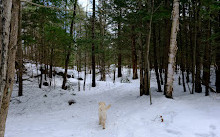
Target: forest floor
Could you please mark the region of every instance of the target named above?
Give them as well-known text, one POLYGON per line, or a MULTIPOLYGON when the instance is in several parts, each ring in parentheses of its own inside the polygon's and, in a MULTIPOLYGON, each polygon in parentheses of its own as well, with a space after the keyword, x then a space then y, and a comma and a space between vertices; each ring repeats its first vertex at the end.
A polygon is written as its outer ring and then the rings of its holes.
MULTIPOLYGON (((57 76, 55 80, 55 87, 53 82, 53 87, 45 87, 38 89, 37 78, 29 78, 32 73, 36 76, 36 67, 30 64, 26 64, 28 72, 25 76, 24 87, 24 94, 21 98, 17 96, 18 85, 15 84, 6 125, 6 132, 5 137, 163 137, 220 137, 220 94, 210 93, 210 96, 205 96, 204 92, 200 93, 190 94, 188 90, 184 93, 182 86, 177 83, 179 74, 175 76, 173 99, 166 99, 162 93, 157 92, 157 85, 154 73, 152 70, 151 87, 153 104, 150 106, 149 96, 139 96, 139 80, 133 80, 128 76, 131 83, 121 83, 121 78, 117 78, 115 83, 112 82, 112 73, 111 78, 107 75, 107 81, 96 81, 98 85, 94 88, 91 87, 91 75, 87 75, 86 91, 82 90, 83 80, 80 85, 81 91, 78 91, 78 80, 75 78, 68 79, 71 85, 72 90, 61 90, 62 76, 57 76), (103 101, 107 104, 111 104, 111 108, 107 112, 107 119, 105 131, 98 123, 98 102, 103 101), (71 105, 67 104, 72 98, 76 103, 71 105)), ((71 70, 67 73, 74 74, 77 78, 77 71, 71 70)), ((123 68, 123 74, 128 75, 128 70, 123 68)), ((84 78, 84 74, 82 71, 82 78, 84 78)), ((97 79, 100 79, 97 74, 97 79)))

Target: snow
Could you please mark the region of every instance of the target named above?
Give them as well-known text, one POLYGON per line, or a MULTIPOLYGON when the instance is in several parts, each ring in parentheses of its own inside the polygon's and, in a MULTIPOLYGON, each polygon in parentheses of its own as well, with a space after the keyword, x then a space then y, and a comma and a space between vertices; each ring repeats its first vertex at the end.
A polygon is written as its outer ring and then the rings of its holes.
MULTIPOLYGON (((62 77, 58 75, 55 79, 55 84, 50 87, 44 87, 39 90, 37 83, 37 78, 30 78, 27 75, 31 75, 33 70, 33 75, 37 74, 35 65, 29 63, 24 66, 29 70, 25 77, 30 79, 24 82, 24 96, 20 97, 17 96, 18 85, 14 84, 14 92, 13 92, 7 120, 5 137, 161 137, 220 137, 220 94, 212 93, 208 96, 204 96, 204 91, 201 93, 190 94, 189 91, 183 92, 182 86, 177 84, 179 75, 175 74, 173 99, 166 99, 162 93, 157 92, 157 85, 154 71, 151 72, 151 87, 153 104, 150 106, 149 96, 139 96, 139 80, 132 80, 128 74, 129 70, 125 68, 123 70, 123 75, 125 75, 130 79, 131 83, 120 83, 121 79, 117 78, 115 83, 112 82, 113 74, 111 74, 111 78, 106 74, 107 81, 98 81, 99 77, 97 74, 97 86, 94 88, 91 87, 91 74, 87 75, 86 91, 82 91, 83 81, 80 81, 81 92, 78 89, 77 70, 71 70, 67 72, 70 74, 74 74, 75 78, 68 79, 74 90, 63 90, 60 88, 62 83, 62 77), (103 101, 107 104, 111 104, 111 108, 107 112, 107 121, 105 131, 98 123, 98 102, 103 101), (72 98, 76 103, 71 105, 67 104, 72 98), (161 123, 161 115, 163 119, 161 123)), ((80 75, 84 80, 84 71, 80 75)), ((56 68, 57 71, 61 71, 61 68, 56 68)))

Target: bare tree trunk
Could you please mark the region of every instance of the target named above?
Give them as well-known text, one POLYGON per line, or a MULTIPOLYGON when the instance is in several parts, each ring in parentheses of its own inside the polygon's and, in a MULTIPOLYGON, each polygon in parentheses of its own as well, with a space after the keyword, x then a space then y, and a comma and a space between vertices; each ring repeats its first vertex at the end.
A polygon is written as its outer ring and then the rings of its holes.
MULTIPOLYGON (((45 61, 44 67, 44 72, 43 70, 44 74, 44 80, 47 81, 48 66, 47 68, 48 65, 45 63, 47 62, 45 61)), ((46 56, 45 58, 44 56, 44 61, 45 59, 46 61, 46 56)), ((47 54, 45 53, 44 53, 45 55, 47 54)))
MULTIPOLYGON (((6 77, 4 85, 0 85, 3 86, 3 90, 1 90, 1 92, 3 91, 3 97, 1 101, 0 112, 0 137, 4 137, 5 127, 6 119, 7 117, 10 100, 11 95, 13 90, 14 77, 15 73, 15 64, 16 48, 17 44, 18 28, 18 22, 19 10, 20 0, 12 0, 14 1, 7 0, 7 2, 5 1, 2 2, 4 3, 0 3, 1 4, 3 4, 3 8, 6 9, 7 9, 8 15, 9 13, 14 18, 12 18, 9 16, 6 18, 5 17, 7 14, 3 13, 6 11, 2 10, 3 14, 1 12, 2 17, 5 18, 6 20, 2 21, 3 32, 7 32, 7 33, 10 38, 9 38, 7 39, 8 47, 7 46, 8 50, 7 49, 8 54, 5 54, 9 57, 8 58, 2 54, 1 59, 6 58, 8 59, 6 60, 7 66, 6 70, 7 69, 5 73, 6 77), (9 33, 9 28, 7 28, 5 27, 10 25, 11 25, 11 29, 9 33), (13 4, 12 8, 11 10, 11 4, 13 4), (9 21, 9 22, 5 22, 5 21, 9 21), (4 24, 6 23, 9 23, 9 24, 4 24), (10 18, 12 19, 11 20, 10 22, 10 18), (9 11, 8 9, 9 7, 9 11)), ((5 47, 6 41, 5 36, 3 36, 4 39, 1 39, 1 47, 5 47)), ((2 72, 1 75, 2 77, 2 72)))
POLYGON ((43 75, 43 70, 42 63, 40 67, 40 74, 41 72, 40 76, 39 87, 40 89, 42 87, 43 75))
POLYGON ((18 50, 17 48, 18 62, 18 68, 19 68, 18 72, 19 78, 18 76, 19 80, 19 87, 18 96, 22 96, 23 94, 23 78, 22 80, 23 72, 23 58, 22 43, 22 39, 21 35, 22 23, 21 24, 22 20, 22 9, 21 5, 22 6, 20 2, 19 7, 19 13, 18 26, 19 24, 18 29, 18 41, 17 46, 18 50))
MULTIPOLYGON (((185 54, 184 49, 185 42, 182 40, 183 34, 182 36, 183 27, 180 27, 179 44, 180 43, 179 45, 180 49, 180 53, 179 51, 180 57, 180 68, 182 76, 182 80, 183 88, 184 92, 186 92, 185 81, 184 71, 185 71, 184 59, 185 55, 184 57, 185 54)), ((181 80, 179 76, 179 78, 179 83, 182 83, 180 82, 181 80)))
MULTIPOLYGON (((165 45, 164 48, 165 46, 164 53, 164 67, 165 71, 164 80, 164 96, 166 93, 165 94, 166 88, 167 79, 168 67, 168 57, 170 42, 170 31, 171 27, 170 23, 171 24, 169 19, 165 19, 165 23, 167 26, 165 29, 164 34, 165 38, 164 36, 165 40, 163 41, 165 41, 165 45)), ((166 0, 165 3, 165 5, 166 9, 170 9, 170 0, 166 0)))
MULTIPOLYGON (((190 33, 188 31, 187 27, 190 27, 189 23, 184 23, 184 32, 185 48, 185 56, 184 54, 185 58, 185 62, 186 70, 185 68, 186 74, 186 80, 187 86, 190 80, 190 75, 189 77, 190 73, 190 71, 192 64, 191 66, 192 62, 190 59, 191 57, 190 53, 191 54, 192 52, 190 48, 190 42, 188 36, 189 35, 190 37, 190 33)), ((184 6, 184 10, 185 12, 185 8, 184 6)), ((185 17, 184 15, 184 19, 185 21, 185 17)), ((191 29, 190 32, 192 31, 191 29)), ((190 16, 189 17, 190 19, 190 16)))
MULTIPOLYGON (((163 54, 161 54, 159 57, 160 61, 159 62, 159 73, 161 85, 163 85, 164 84, 162 75, 162 71, 164 62, 163 58, 163 54)), ((158 41, 159 39, 159 45, 158 45, 160 48, 159 52, 161 53, 164 53, 161 51, 165 50, 160 46, 162 46, 161 41, 161 30, 159 27, 158 41)))
POLYGON ((86 76, 87 72, 86 73, 87 69, 86 66, 87 68, 87 62, 86 64, 87 59, 86 55, 87 57, 86 52, 85 50, 85 63, 84 68, 85 68, 84 72, 85 70, 84 77, 83 90, 85 91, 86 80, 86 76))
POLYGON ((101 64, 100 62, 101 66, 101 76, 100 80, 103 81, 107 80, 106 79, 105 72, 105 49, 104 44, 105 28, 106 20, 104 15, 102 14, 104 14, 106 13, 103 13, 104 9, 105 1, 103 0, 99 0, 99 4, 102 12, 101 13, 99 14, 100 24, 101 42, 100 46, 102 51, 101 52, 101 64), (104 16, 104 19, 103 17, 104 16))
POLYGON ((4 89, 6 84, 6 73, 8 66, 7 62, 8 60, 8 50, 9 42, 10 30, 11 14, 12 4, 12 0, 0 0, 0 8, 1 6, 0 15, 1 15, 0 18, 0 37, 0 108, 1 108, 3 96, 4 89))
MULTIPOLYGON (((139 53, 139 57, 140 55, 139 61, 140 77, 140 96, 144 95, 144 57, 143 52, 144 48, 142 38, 142 33, 140 30, 138 33, 138 37, 139 53)), ((139 24, 139 27, 142 28, 143 24, 142 20, 142 16, 141 15, 139 19, 141 20, 139 24)), ((138 2, 139 9, 141 10, 142 8, 142 1, 140 0, 138 2)))
MULTIPOLYGON (((81 61, 82 57, 82 51, 80 50, 82 50, 80 45, 78 43, 77 48, 77 60, 76 58, 77 62, 77 71, 81 72, 82 65, 81 61)), ((81 38, 82 35, 81 32, 82 34, 82 24, 80 20, 79 25, 79 27, 80 29, 78 33, 78 34, 81 38)))
POLYGON ((50 83, 50 87, 52 83, 52 79, 53 73, 52 75, 53 71, 53 53, 54 49, 52 47, 50 57, 50 68, 49 73, 50 83))
POLYGON ((204 60, 203 75, 203 80, 206 87, 205 90, 205 96, 208 96, 209 95, 209 91, 210 75, 210 71, 211 57, 210 59, 211 53, 211 43, 209 39, 210 39, 211 35, 211 22, 210 20, 206 21, 208 22, 207 30, 207 34, 206 37, 207 35, 204 55, 204 60))
POLYGON ((135 32, 134 28, 135 29, 133 25, 132 28, 132 38, 131 36, 132 42, 132 58, 133 72, 133 77, 131 78, 136 79, 138 79, 137 70, 137 60, 136 45, 136 37, 134 33, 135 33, 134 30, 135 32))
MULTIPOLYGON (((70 56, 71 46, 70 44, 67 52, 67 55, 65 61, 65 69, 63 77, 62 89, 66 89, 67 74, 68 67, 70 56)), ((76 14, 76 10, 77 0, 75 0, 74 6, 74 10, 72 19, 70 29, 70 36, 73 37, 73 27, 76 14)))
POLYGON ((154 0, 148 2, 149 11, 148 9, 148 11, 150 14, 150 19, 146 26, 147 28, 147 37, 146 41, 145 56, 146 54, 145 59, 144 77, 144 88, 145 93, 143 94, 147 95, 151 94, 149 93, 150 91, 150 67, 149 52, 150 47, 151 31, 152 18, 153 14, 153 1, 154 0), (151 10, 150 8, 151 6, 151 10))
POLYGON ((166 97, 169 98, 173 98, 172 94, 173 90, 173 82, 174 78, 173 77, 175 69, 175 60, 177 49, 177 40, 176 42, 177 37, 177 33, 179 29, 179 0, 174 0, 173 3, 172 20, 173 20, 172 23, 171 33, 170 44, 169 54, 168 67, 167 79, 166 88, 166 97))
MULTIPOLYGON (((219 44, 216 45, 216 54, 217 52, 216 57, 216 71, 215 69, 216 75, 216 84, 215 82, 216 86, 216 92, 219 93, 220 93, 220 39, 216 39, 215 42, 219 44)), ((216 33, 219 32, 220 28, 220 12, 219 10, 218 17, 218 31, 217 29, 216 33)))
MULTIPOLYGON (((120 46, 121 43, 121 39, 120 41, 121 37, 121 22, 119 19, 118 26, 118 77, 122 77, 122 72, 121 67, 122 59, 121 48, 121 44, 120 46)), ((120 11, 120 16, 119 14, 120 17, 118 18, 121 18, 121 8, 120 11)))
POLYGON ((202 92, 201 81, 201 76, 200 78, 201 72, 201 63, 202 59, 201 50, 202 46, 201 45, 201 21, 200 10, 201 4, 199 1, 197 4, 197 0, 196 0, 195 7, 196 5, 197 22, 196 24, 197 32, 195 35, 196 39, 195 43, 196 45, 196 69, 195 84, 195 92, 200 93, 202 92))
POLYGON ((78 72, 78 91, 80 91, 81 87, 80 86, 81 84, 79 78, 79 70, 78 72))
POLYGON ((115 74, 116 76, 115 72, 116 74, 116 69, 114 67, 113 74, 113 83, 115 83, 115 74))
MULTIPOLYGON (((195 86, 195 73, 196 59, 196 45, 197 47, 196 42, 196 40, 197 36, 196 38, 197 30, 197 26, 196 28, 197 20, 197 11, 195 5, 194 3, 194 6, 193 6, 196 13, 195 14, 194 21, 195 19, 194 28, 194 42, 192 46, 192 39, 190 36, 192 48, 193 53, 192 58, 193 63, 192 64, 192 90, 191 94, 194 94, 195 86)), ((191 35, 192 37, 192 34, 191 35)))
POLYGON ((140 76, 140 96, 144 95, 144 89, 145 91, 144 86, 144 61, 143 48, 142 35, 140 31, 139 33, 139 43, 140 49, 139 53, 140 57, 139 62, 140 76))
POLYGON ((93 38, 92 47, 92 87, 95 87, 96 86, 95 77, 95 42, 94 44, 95 36, 95 0, 93 0, 93 8, 92 23, 92 40, 93 38))
POLYGON ((158 92, 162 92, 161 87, 160 78, 158 68, 157 53, 157 43, 156 28, 156 24, 152 25, 154 26, 153 31, 153 38, 154 52, 154 67, 156 75, 157 82, 158 88, 158 92))
POLYGON ((180 43, 183 43, 179 45, 181 45, 181 50, 180 54, 181 62, 180 67, 182 75, 182 79, 183 87, 184 92, 186 92, 185 78, 184 74, 186 66, 185 63, 186 65, 186 55, 187 39, 187 30, 185 16, 185 3, 181 4, 183 5, 182 8, 183 6, 182 12, 183 10, 183 21, 184 21, 182 29, 180 30, 183 30, 179 32, 181 33, 180 36, 180 43))

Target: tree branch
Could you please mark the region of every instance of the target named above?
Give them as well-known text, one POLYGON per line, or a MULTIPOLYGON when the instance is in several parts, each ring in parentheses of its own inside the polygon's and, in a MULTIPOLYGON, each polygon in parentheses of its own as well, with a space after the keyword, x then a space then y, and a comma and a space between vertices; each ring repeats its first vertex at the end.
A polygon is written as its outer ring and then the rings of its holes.
POLYGON ((20 0, 21 2, 25 2, 32 5, 39 7, 49 8, 62 11, 75 11, 73 10, 65 9, 54 7, 42 5, 35 3, 25 0, 20 0))
POLYGON ((158 10, 163 3, 162 1, 159 6, 153 11, 153 14, 158 10))

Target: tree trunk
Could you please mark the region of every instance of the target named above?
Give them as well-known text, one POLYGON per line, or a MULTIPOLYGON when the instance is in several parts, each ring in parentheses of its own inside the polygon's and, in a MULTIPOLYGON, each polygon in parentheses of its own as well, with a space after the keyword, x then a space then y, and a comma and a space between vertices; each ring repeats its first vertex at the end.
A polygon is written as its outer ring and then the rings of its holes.
POLYGON ((21 31, 22 29, 22 6, 20 2, 19 7, 19 15, 18 19, 19 17, 18 22, 18 40, 17 47, 18 63, 18 71, 19 87, 18 96, 22 96, 23 94, 23 78, 22 80, 23 72, 23 58, 22 43, 21 31))
POLYGON ((168 71, 167 75, 166 92, 166 97, 169 98, 173 98, 172 94, 173 90, 173 82, 174 78, 173 77, 175 69, 175 60, 177 49, 177 40, 176 42, 177 37, 177 33, 179 29, 179 0, 174 0, 173 3, 172 20, 171 36, 170 41, 169 57, 168 64, 168 71))
POLYGON ((87 56, 85 51, 85 64, 84 65, 85 69, 84 76, 83 89, 85 91, 86 80, 86 76, 87 72, 86 73, 87 69, 86 66, 87 68, 87 62, 86 64, 87 59, 86 55, 87 56))
MULTIPOLYGON (((163 83, 163 78, 162 74, 164 61, 163 58, 163 54, 160 54, 159 59, 160 59, 159 64, 159 72, 161 85, 163 85, 164 81, 163 83)), ((163 49, 164 50, 161 46, 162 46, 161 41, 161 30, 159 27, 159 32, 158 37, 159 43, 158 41, 159 45, 158 45, 160 48, 159 52, 162 53, 163 53, 163 49)))
POLYGON ((188 37, 188 32, 187 28, 189 25, 190 24, 186 23, 185 15, 185 11, 187 7, 186 8, 184 3, 183 6, 183 14, 184 20, 183 18, 184 22, 184 26, 182 27, 184 27, 183 31, 185 32, 183 32, 185 43, 185 56, 184 54, 185 58, 185 63, 184 61, 186 68, 186 82, 189 83, 189 78, 190 66, 192 65, 190 65, 192 61, 190 61, 190 55, 191 51, 188 49, 190 49, 188 37))
POLYGON ((182 78, 183 88, 184 92, 186 92, 185 77, 184 73, 186 69, 186 47, 188 46, 187 39, 187 31, 186 20, 185 16, 186 12, 185 3, 181 4, 183 5, 183 22, 184 20, 183 26, 181 30, 183 30, 179 33, 181 33, 180 37, 181 41, 180 43, 182 43, 181 46, 181 54, 180 52, 181 58, 180 56, 181 60, 181 66, 180 64, 182 74, 182 78))
POLYGON ((40 75, 39 88, 43 87, 42 86, 43 76, 43 68, 41 63, 40 70, 41 74, 40 75))
MULTIPOLYGON (((139 53, 139 57, 140 55, 139 61, 140 77, 140 96, 144 95, 144 52, 143 54, 144 49, 142 36, 142 32, 140 31, 138 33, 138 37, 139 53)), ((141 15, 139 19, 140 21, 138 26, 140 27, 140 30, 142 29, 143 25, 142 17, 141 15)), ((141 11, 142 9, 142 1, 140 0, 138 2, 138 6, 141 11)))
POLYGON ((196 41, 195 45, 196 44, 196 69, 195 84, 195 92, 200 93, 202 92, 201 81, 201 76, 200 78, 201 72, 201 59, 202 61, 201 48, 202 48, 201 45, 201 24, 200 9, 201 5, 200 7, 200 1, 197 7, 197 0, 195 5, 197 8, 196 7, 197 13, 196 11, 197 17, 199 19, 196 19, 197 21, 196 25, 197 29, 197 33, 195 33, 195 37, 197 37, 195 43, 196 41))
POLYGON ((11 16, 12 0, 1 0, 0 7, 1 5, 0 16, 1 14, 0 19, 0 38, 0 108, 1 108, 3 96, 4 89, 6 84, 6 73, 8 66, 7 62, 8 60, 8 48, 9 44, 10 28, 11 16))
POLYGON ((158 92, 162 92, 161 87, 160 78, 158 68, 157 53, 157 43, 156 28, 156 24, 154 24, 153 33, 153 37, 154 51, 154 67, 156 75, 157 82, 158 88, 158 92))
POLYGON ((53 71, 53 55, 54 49, 52 47, 51 51, 50 60, 50 68, 49 73, 50 83, 50 87, 52 83, 52 79, 53 73, 52 75, 53 71))
MULTIPOLYGON (((4 35, 2 38, 1 45, 2 48, 6 46, 6 42, 8 45, 7 49, 8 48, 6 56, 3 56, 6 54, 1 54, 1 59, 7 58, 7 60, 5 60, 7 64, 7 70, 4 72, 6 76, 5 83, 2 84, 5 84, 0 86, 3 86, 3 90, 1 90, 1 92, 3 91, 3 97, 1 101, 0 112, 0 137, 4 137, 5 127, 6 119, 7 117, 10 100, 11 95, 13 90, 14 77, 15 73, 15 64, 16 48, 17 44, 18 28, 18 22, 19 10, 20 0, 12 0, 14 1, 7 0, 7 2, 5 1, 3 1, 3 10, 0 10, 3 11, 3 15, 2 12, 1 13, 2 17, 6 20, 2 20, 1 27, 3 27, 3 32, 8 32, 4 34, 8 34, 7 42, 6 41, 6 37, 4 35), (7 13, 10 14, 7 18, 5 18, 5 9, 7 9, 7 13), (9 32, 9 28, 5 28, 10 26, 8 25, 11 24, 11 29, 9 32), (13 4, 12 8, 11 10, 11 4, 13 4), (5 23, 9 23, 9 24, 5 24, 5 23), (11 17, 11 22, 10 20, 11 17), (9 40, 10 38, 10 42, 9 40), (8 59, 7 57, 8 55, 8 59)), ((1 75, 2 77, 2 72, 1 75)))
POLYGON ((184 92, 186 92, 185 81, 184 70, 185 72, 185 63, 184 56, 185 58, 184 54, 185 56, 184 48, 185 42, 181 39, 184 39, 181 37, 183 37, 182 33, 183 29, 182 28, 184 27, 180 27, 180 34, 179 38, 180 36, 179 41, 180 45, 179 43, 180 51, 180 66, 182 77, 183 88, 184 92))
MULTIPOLYGON (((196 46, 197 46, 196 42, 197 36, 196 38, 197 30, 197 26, 196 28, 197 24, 197 12, 195 4, 193 4, 194 9, 193 10, 195 11, 194 20, 195 20, 194 27, 194 44, 192 41, 193 41, 191 36, 190 39, 191 43, 190 44, 192 47, 193 54, 192 57, 192 62, 193 60, 192 67, 192 90, 191 94, 194 94, 195 86, 195 73, 196 59, 196 46)), ((189 16, 192 18, 192 15, 189 16)), ((191 31, 191 35, 192 37, 192 33, 191 31)))
POLYGON ((217 49, 217 51, 215 51, 219 54, 216 54, 216 92, 219 93, 220 93, 220 53, 219 55, 220 51, 220 47, 218 44, 217 49))
POLYGON ((140 32, 139 37, 139 39, 140 51, 139 50, 140 60, 139 58, 140 62, 139 64, 140 74, 140 96, 144 95, 145 90, 144 87, 144 62, 143 47, 142 36, 140 32))
POLYGON ((144 89, 145 93, 143 94, 148 95, 150 95, 150 66, 149 53, 150 47, 151 31, 152 18, 153 14, 153 1, 150 2, 149 0, 148 5, 148 9, 149 7, 148 13, 150 13, 150 19, 146 25, 147 31, 146 43, 145 54, 145 61, 144 76, 144 89), (150 8, 151 6, 151 10, 150 8))
POLYGON ((210 49, 211 45, 209 44, 211 44, 210 40, 209 40, 211 36, 211 31, 210 20, 206 21, 208 22, 207 29, 207 33, 206 37, 207 35, 206 41, 204 53, 204 60, 203 75, 203 81, 206 87, 205 90, 205 96, 208 96, 209 95, 209 91, 210 75, 210 71, 211 57, 210 59, 211 53, 211 47, 210 49))
MULTIPOLYGON (((102 11, 99 15, 100 23, 100 28, 101 38, 101 42, 100 46, 102 51, 101 52, 101 76, 100 80, 103 81, 107 80, 106 79, 105 72, 105 49, 104 44, 105 28, 105 17, 103 20, 103 13, 102 11)), ((102 7, 106 4, 105 3, 103 0, 99 0, 99 3, 101 10, 104 10, 104 7, 102 7)))
MULTIPOLYGON (((216 75, 216 84, 215 82, 216 86, 216 92, 219 93, 220 93, 220 39, 216 39, 215 42, 219 44, 216 45, 216 54, 217 52, 216 57, 216 71, 215 69, 216 75)), ((218 33, 220 30, 220 12, 219 10, 218 17, 218 30, 214 33, 218 33)))
POLYGON ((116 69, 114 67, 113 74, 113 83, 115 83, 115 79, 116 77, 115 74, 116 76, 115 72, 116 74, 116 69))
MULTIPOLYGON (((121 22, 119 19, 118 26, 118 77, 122 77, 122 72, 121 65, 122 61, 121 46, 121 39, 120 41, 121 37, 121 22)), ((120 11, 120 16, 119 14, 120 17, 118 18, 121 18, 121 8, 120 11)))
MULTIPOLYGON (((170 42, 170 34, 171 26, 170 19, 165 19, 165 25, 167 25, 167 26, 164 31, 164 40, 165 44, 164 48, 165 46, 164 53, 164 67, 165 71, 164 80, 164 96, 166 93, 165 94, 166 88, 167 79, 168 69, 168 57, 170 42)), ((165 1, 165 6, 168 11, 170 8, 170 1, 168 0, 165 1)))
POLYGON ((96 86, 95 77, 95 42, 94 44, 95 36, 95 0, 93 0, 93 8, 92 23, 92 40, 93 38, 92 47, 92 87, 95 87, 96 86))
POLYGON ((137 60, 136 45, 136 37, 134 33, 135 33, 134 30, 135 32, 134 28, 135 29, 133 25, 132 27, 132 38, 131 36, 132 42, 132 59, 133 71, 133 75, 132 79, 138 79, 137 70, 137 60))
MULTIPOLYGON (((66 58, 65 61, 65 69, 63 77, 62 89, 66 89, 67 74, 68 66, 70 57, 71 45, 69 45, 66 58)), ((77 0, 75 0, 74 6, 74 10, 72 19, 70 29, 70 36, 73 37, 73 27, 76 14, 76 10, 77 0)))

